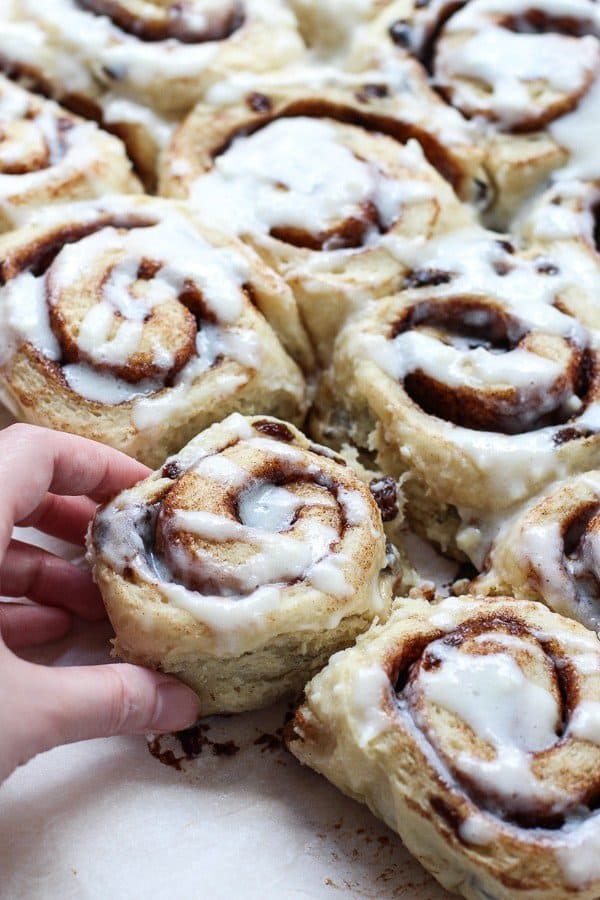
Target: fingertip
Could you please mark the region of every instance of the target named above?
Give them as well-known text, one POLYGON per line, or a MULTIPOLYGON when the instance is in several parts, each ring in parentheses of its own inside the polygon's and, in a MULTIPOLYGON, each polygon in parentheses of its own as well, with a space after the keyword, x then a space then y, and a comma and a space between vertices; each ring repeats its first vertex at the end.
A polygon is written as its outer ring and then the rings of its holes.
POLYGON ((166 732, 179 731, 194 725, 200 716, 200 703, 199 699, 192 689, 172 678, 157 685, 155 711, 146 730, 156 732, 166 732))

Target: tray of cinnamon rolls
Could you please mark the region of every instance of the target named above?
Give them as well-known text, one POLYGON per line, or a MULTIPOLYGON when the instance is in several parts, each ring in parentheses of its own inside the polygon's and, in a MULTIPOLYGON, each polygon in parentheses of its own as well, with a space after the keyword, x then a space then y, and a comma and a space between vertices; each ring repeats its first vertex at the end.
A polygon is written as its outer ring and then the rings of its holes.
POLYGON ((444 888, 472 900, 600 897, 600 135, 600 4, 592 0, 186 0, 2 0, 0 12, 0 398, 15 419, 100 440, 148 464, 154 474, 98 509, 89 531, 87 557, 115 631, 115 656, 174 674, 198 692, 205 716, 251 711, 288 697, 297 705, 285 733, 290 753, 382 819, 444 888), (438 586, 422 575, 409 550, 413 536, 457 566, 454 583, 438 586))

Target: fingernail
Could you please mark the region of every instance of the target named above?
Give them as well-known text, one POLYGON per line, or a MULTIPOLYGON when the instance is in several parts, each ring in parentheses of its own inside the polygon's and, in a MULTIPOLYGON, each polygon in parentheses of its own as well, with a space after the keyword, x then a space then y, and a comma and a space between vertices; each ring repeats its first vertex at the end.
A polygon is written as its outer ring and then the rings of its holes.
POLYGON ((166 732, 177 731, 192 726, 198 719, 200 712, 200 703, 198 698, 191 689, 177 682, 173 681, 159 685, 157 689, 157 698, 155 714, 148 730, 166 732))

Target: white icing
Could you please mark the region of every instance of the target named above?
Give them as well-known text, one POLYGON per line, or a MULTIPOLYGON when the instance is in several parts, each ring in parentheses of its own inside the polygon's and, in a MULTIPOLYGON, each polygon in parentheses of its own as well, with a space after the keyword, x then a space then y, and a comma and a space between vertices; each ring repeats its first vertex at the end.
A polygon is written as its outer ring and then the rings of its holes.
POLYGON ((390 682, 389 677, 385 670, 380 665, 372 665, 359 668, 354 674, 352 681, 352 695, 353 711, 356 722, 356 736, 359 746, 363 748, 384 733, 393 727, 393 718, 386 708, 385 700, 390 694, 390 682))
POLYGON ((600 674, 600 655, 596 653, 585 653, 575 656, 572 663, 579 674, 584 675, 600 674))
POLYGON ((554 121, 549 127, 550 135, 563 147, 569 151, 570 160, 567 166, 561 169, 557 177, 561 179, 571 178, 592 180, 600 178, 600 163, 598 159, 598 148, 600 141, 600 118, 598 111, 600 104, 600 76, 598 76, 590 89, 573 112, 554 121))
MULTIPOLYGON (((190 201, 195 209, 230 229, 233 222, 239 234, 269 234, 275 227, 296 227, 315 235, 334 227, 341 221, 353 217, 363 218, 364 204, 371 203, 377 208, 384 226, 388 227, 398 218, 408 190, 416 190, 414 185, 407 187, 388 178, 371 164, 358 159, 343 143, 334 124, 321 120, 300 117, 277 120, 250 136, 237 138, 230 148, 216 158, 213 170, 195 181, 190 189, 190 201)), ((431 195, 431 187, 417 187, 419 199, 431 195)))
POLYGON ((205 624, 212 632, 212 643, 219 654, 235 654, 239 649, 241 638, 254 630, 258 635, 260 624, 281 604, 281 589, 276 586, 267 586, 259 588, 244 598, 242 603, 238 597, 231 598, 198 594, 191 592, 181 585, 160 582, 157 586, 157 590, 177 607, 187 612, 195 619, 205 624))
MULTIPOLYGON (((513 317, 517 324, 517 337, 530 331, 560 336, 581 347, 593 345, 596 338, 575 320, 551 305, 569 285, 577 284, 576 263, 569 269, 567 247, 557 277, 536 274, 531 263, 503 248, 497 236, 479 229, 469 229, 431 240, 403 241, 391 235, 382 239, 408 270, 432 269, 450 273, 450 282, 423 290, 423 300, 451 297, 481 298, 482 305, 494 303, 513 317)), ((464 351, 460 345, 447 347, 416 331, 410 336, 401 334, 394 342, 382 331, 359 334, 353 339, 352 353, 396 378, 417 366, 443 382, 479 386, 506 378, 519 389, 529 382, 541 397, 548 392, 549 382, 558 372, 552 361, 542 359, 520 349, 505 354, 505 359, 484 349, 464 351), (511 373, 510 359, 516 363, 511 373)), ((561 426, 550 426, 514 435, 473 430, 431 417, 437 434, 462 452, 477 469, 482 485, 482 499, 490 489, 503 498, 503 509, 532 493, 532 487, 568 475, 569 459, 557 449, 554 438, 561 426)), ((600 404, 592 402, 585 408, 569 385, 555 402, 571 425, 596 433, 600 424, 600 404)), ((544 400, 539 399, 531 410, 532 417, 544 411, 544 400)), ((471 324, 478 324, 475 311, 471 324)), ((418 304, 418 294, 416 290, 413 295, 418 304)), ((397 439, 390 433, 389 441, 397 439)))
MULTIPOLYGON (((455 77, 467 77, 492 86, 491 98, 486 98, 486 108, 493 108, 505 123, 512 124, 535 109, 527 84, 537 79, 544 80, 552 90, 566 92, 580 90, 598 59, 598 46, 594 37, 586 37, 577 42, 577 52, 565 53, 565 48, 572 41, 558 35, 545 35, 542 43, 538 35, 514 34, 500 28, 490 28, 453 50, 444 52, 436 71, 443 74, 440 80, 444 83, 455 77), (556 65, 557 59, 561 59, 561 66, 556 65)), ((461 82, 460 97, 462 103, 481 106, 479 91, 471 91, 461 82)))
MULTIPOLYGON (((517 226, 533 239, 543 242, 551 242, 583 238, 590 246, 594 246, 594 232, 595 224, 593 208, 600 203, 600 187, 580 181, 562 180, 559 172, 558 181, 532 208, 526 209, 517 226)), ((596 268, 596 284, 600 277, 596 268)))
POLYGON ((62 372, 64 377, 71 390, 83 397, 88 401, 112 405, 116 405, 134 400, 141 396, 152 394, 160 390, 162 386, 159 381, 151 380, 145 380, 132 384, 109 374, 98 371, 87 365, 79 363, 63 365, 62 372))
POLYGON ((446 633, 453 631, 461 621, 461 614, 468 611, 468 603, 473 609, 474 601, 466 601, 462 599, 447 598, 440 603, 436 604, 429 618, 432 626, 446 633))
MULTIPOLYGON (((427 700, 455 714, 470 727, 478 738, 494 748, 495 756, 491 761, 462 752, 457 759, 458 767, 486 788, 510 801, 513 806, 539 799, 558 799, 558 792, 538 781, 531 769, 532 755, 555 745, 558 739, 557 732, 560 722, 560 712, 556 698, 551 692, 530 680, 512 656, 502 653, 490 653, 486 655, 466 654, 459 648, 437 642, 429 646, 429 652, 442 662, 438 667, 419 671, 418 684, 427 700)), ((522 647, 526 652, 528 645, 523 640, 522 647)))
POLYGON ((567 882, 575 888, 583 889, 600 878, 600 814, 596 814, 584 821, 574 821, 571 825, 567 824, 563 829, 564 837, 557 847, 555 852, 567 882))
POLYGON ((177 298, 189 281, 200 290, 204 302, 220 322, 229 324, 238 319, 242 310, 243 299, 240 289, 248 274, 247 262, 231 251, 211 246, 181 218, 173 215, 147 228, 134 228, 123 233, 112 227, 106 227, 77 242, 63 247, 51 267, 51 284, 55 295, 77 282, 83 271, 92 271, 99 261, 110 264, 110 275, 102 290, 103 300, 125 319, 141 322, 155 306, 177 298), (162 264, 142 293, 133 294, 140 262, 149 258, 162 264))
POLYGON ((497 833, 497 828, 492 820, 483 814, 477 813, 473 813, 460 824, 459 833, 461 840, 468 844, 475 846, 489 846, 495 840, 497 833))
POLYGON ((244 468, 238 465, 223 455, 217 454, 213 454, 200 460, 193 468, 202 478, 207 478, 220 484, 226 487, 238 488, 247 483, 249 475, 248 471, 244 468))
POLYGON ((122 123, 142 127, 149 140, 153 140, 160 149, 166 147, 175 129, 175 124, 162 117, 150 107, 113 93, 109 92, 100 97, 100 103, 103 113, 103 122, 108 125, 113 125, 122 123))
POLYGON ((9 363, 15 351, 22 342, 27 342, 49 360, 56 361, 60 359, 61 354, 59 345, 51 329, 43 284, 30 273, 25 273, 18 278, 8 281, 2 290, 2 301, 0 305, 0 364, 5 365, 9 363))
POLYGON ((480 296, 497 301, 529 329, 539 328, 549 333, 571 337, 581 344, 589 340, 586 330, 571 317, 552 306, 564 290, 580 283, 581 274, 578 260, 571 264, 567 253, 560 260, 560 271, 555 275, 543 275, 536 272, 535 263, 518 255, 509 253, 502 247, 503 236, 477 227, 457 230, 433 239, 404 240, 395 235, 386 235, 380 240, 408 270, 432 269, 450 273, 452 277, 450 283, 427 289, 428 296, 480 296), (527 297, 527 305, 522 302, 522 297, 527 297))
MULTIPOLYGON (((136 401, 132 411, 132 421, 139 432, 149 431, 160 426, 176 412, 185 412, 189 414, 189 385, 193 379, 189 382, 180 382, 173 388, 162 391, 154 396, 145 397, 136 401)), ((220 372, 219 377, 219 391, 224 396, 231 396, 247 384, 249 377, 248 373, 220 372)), ((181 371, 180 376, 189 376, 193 371, 197 375, 206 370, 205 368, 195 369, 195 361, 193 360, 181 371)))
MULTIPOLYGON (((515 560, 523 570, 537 573, 540 593, 546 603, 554 610, 582 621, 588 628, 597 629, 600 625, 599 585, 600 581, 600 536, 592 521, 583 535, 574 557, 565 556, 564 539, 565 513, 561 510, 556 517, 546 513, 534 515, 537 507, 533 506, 518 523, 518 540, 513 542, 515 560)), ((577 493, 572 502, 572 510, 576 513, 580 491, 585 491, 586 502, 600 502, 600 476, 593 471, 566 483, 577 493)))
POLYGON ((344 509, 346 524, 350 526, 359 526, 370 520, 370 511, 364 498, 356 492, 350 491, 344 488, 340 488, 338 492, 338 498, 344 509))
POLYGON ((585 700, 580 702, 573 712, 570 720, 568 732, 568 736, 600 745, 600 702, 588 700, 585 700))
MULTIPOLYGON (((562 370, 559 363, 520 348, 501 354, 491 353, 482 347, 465 350, 458 349, 419 331, 408 331, 387 342, 384 348, 378 345, 370 355, 378 359, 381 366, 393 379, 402 380, 409 374, 418 370, 438 381, 452 387, 468 387, 474 390, 509 386, 522 389, 535 385, 550 391, 562 370)), ((554 405, 555 401, 550 396, 549 403, 554 405)), ((539 414, 543 414, 543 409, 539 409, 539 414)))
POLYGON ((265 530, 271 532, 280 532, 287 531, 290 527, 300 509, 306 505, 306 501, 301 497, 284 488, 269 483, 259 484, 245 491, 240 495, 238 503, 238 513, 241 524, 249 528, 265 530))
MULTIPOLYGON (((343 597, 348 595, 350 588, 343 575, 322 564, 329 553, 339 542, 339 536, 334 529, 317 521, 300 518, 291 531, 280 531, 276 524, 284 525, 282 516, 289 515, 290 523, 293 516, 290 496, 283 508, 268 511, 257 509, 251 518, 267 527, 251 527, 229 518, 202 511, 175 511, 172 520, 173 529, 192 534, 205 541, 242 541, 258 549, 246 562, 237 562, 234 567, 235 578, 251 591, 266 584, 283 583, 303 578, 320 590, 331 592, 333 596, 343 597)), ((202 563, 204 571, 211 572, 214 566, 215 575, 230 568, 220 560, 213 562, 209 551, 203 546, 202 563)), ((324 495, 323 505, 332 506, 333 500, 330 495, 324 495)), ((298 510, 306 503, 300 502, 294 511, 298 510)), ((281 494, 275 497, 281 501, 281 494)))

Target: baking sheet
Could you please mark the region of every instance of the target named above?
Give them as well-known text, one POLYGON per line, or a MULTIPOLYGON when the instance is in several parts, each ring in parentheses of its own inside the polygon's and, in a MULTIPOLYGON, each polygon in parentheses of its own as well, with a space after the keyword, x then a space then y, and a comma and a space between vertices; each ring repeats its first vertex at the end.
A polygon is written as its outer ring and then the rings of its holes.
MULTIPOLYGON (((400 840, 362 806, 346 798, 314 772, 302 767, 283 747, 279 732, 289 711, 286 704, 243 716, 211 718, 201 736, 199 757, 177 762, 183 755, 180 741, 161 737, 152 748, 164 761, 152 755, 145 737, 101 739, 58 748, 31 761, 0 786, 0 897, 9 900, 128 900, 174 898, 331 898, 344 895, 360 898, 408 898, 438 900, 448 896, 404 850, 400 840)), ((81 625, 67 638, 26 654, 28 659, 50 665, 98 664, 109 660, 110 625, 81 625)), ((28 530, 18 536, 72 557, 82 551, 28 530)))

